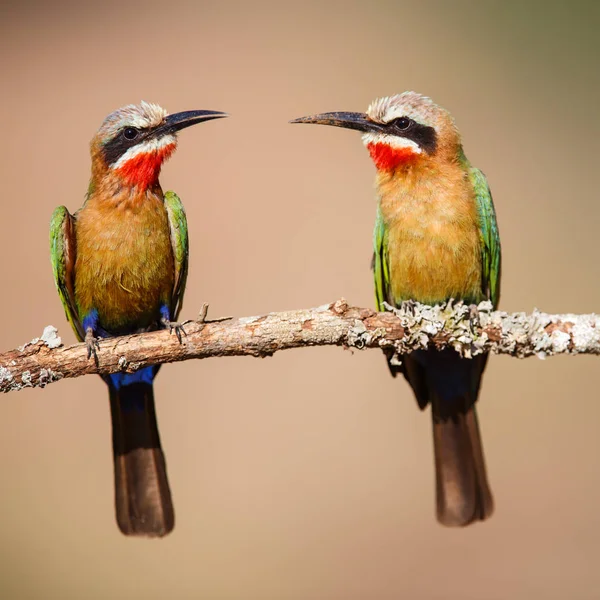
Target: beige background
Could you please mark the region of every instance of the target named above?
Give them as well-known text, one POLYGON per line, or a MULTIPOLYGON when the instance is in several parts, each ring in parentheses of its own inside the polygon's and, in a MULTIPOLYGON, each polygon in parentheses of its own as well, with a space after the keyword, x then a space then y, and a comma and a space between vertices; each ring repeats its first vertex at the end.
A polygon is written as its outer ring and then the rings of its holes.
MULTIPOLYGON (((451 110, 463 134, 467 155, 486 173, 494 193, 504 248, 503 309, 587 312, 600 310, 598 160, 600 147, 599 6, 598 2, 363 2, 105 4, 92 8, 46 2, 0 8, 1 118, 0 170, 3 184, 0 225, 1 349, 8 350, 40 334, 45 324, 56 324, 67 343, 74 341, 54 289, 48 257, 48 221, 54 206, 80 207, 89 175, 88 142, 106 114, 119 106, 146 98, 174 111, 203 108, 226 110, 234 116, 184 131, 178 153, 164 169, 162 184, 179 192, 187 209, 191 239, 191 270, 183 317, 193 318, 204 300, 211 303, 211 315, 243 315, 319 305, 343 296, 355 304, 373 305, 369 266, 374 215, 373 168, 356 132, 287 125, 287 119, 324 110, 364 110, 373 98, 414 88, 451 110)), ((270 359, 219 359, 168 366, 157 380, 159 420, 176 507, 177 529, 165 540, 126 539, 114 523, 109 417, 106 388, 99 378, 87 377, 0 398, 0 598, 221 599, 528 599, 600 598, 600 403, 598 358, 586 357, 523 361, 493 357, 484 380, 480 416, 497 511, 491 521, 463 530, 446 530, 435 523, 430 415, 420 414, 405 382, 390 379, 381 354, 326 348, 284 352, 270 359)))

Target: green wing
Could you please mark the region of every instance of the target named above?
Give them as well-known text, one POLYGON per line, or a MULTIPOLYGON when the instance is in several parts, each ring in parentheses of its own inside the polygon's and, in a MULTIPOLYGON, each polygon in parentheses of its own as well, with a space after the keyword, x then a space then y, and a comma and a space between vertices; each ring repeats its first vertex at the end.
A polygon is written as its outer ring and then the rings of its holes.
POLYGON ((484 174, 476 168, 468 165, 468 172, 475 191, 480 224, 482 251, 483 283, 483 289, 492 302, 495 309, 498 305, 500 294, 501 262, 501 253, 500 240, 492 196, 484 174))
POLYGON ((178 196, 172 190, 165 193, 164 200, 167 211, 169 224, 171 233, 171 241, 175 263, 175 282, 171 302, 172 319, 176 320, 182 306, 184 292, 187 278, 189 249, 187 220, 184 208, 178 196))
POLYGON ((81 322, 79 318, 74 295, 74 270, 76 253, 75 240, 75 219, 64 206, 56 208, 51 218, 50 235, 50 245, 51 257, 54 279, 66 316, 72 327, 78 340, 82 341, 85 336, 81 322))
POLYGON ((376 304, 378 311, 385 311, 383 303, 389 301, 389 273, 388 258, 387 237, 382 216, 378 207, 373 239, 374 245, 373 267, 374 275, 376 304))

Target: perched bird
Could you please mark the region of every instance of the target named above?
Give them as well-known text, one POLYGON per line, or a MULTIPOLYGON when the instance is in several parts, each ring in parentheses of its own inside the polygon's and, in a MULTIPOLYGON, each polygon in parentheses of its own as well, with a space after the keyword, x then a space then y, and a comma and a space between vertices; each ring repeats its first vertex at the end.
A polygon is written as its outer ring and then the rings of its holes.
MULTIPOLYGON (((143 102, 139 105, 128 105, 110 114, 91 141, 92 174, 85 202, 73 216, 61 205, 52 214, 50 233, 51 259, 55 282, 68 319, 78 339, 88 345, 88 358, 96 356, 97 339, 164 328, 175 331, 180 339, 182 328, 176 320, 181 308, 188 268, 188 230, 183 204, 174 192, 163 193, 158 180, 162 164, 176 150, 178 130, 209 120, 227 116, 222 112, 199 110, 169 114, 158 105, 143 102)), ((159 368, 158 364, 130 374, 119 373, 102 377, 109 388, 112 421, 116 514, 119 529, 126 535, 164 536, 174 528, 174 512, 156 420, 153 390, 153 381, 159 368)))
MULTIPOLYGON (((375 165, 378 205, 374 237, 373 264, 377 307, 383 311, 385 302, 397 307, 410 300, 432 305, 453 299, 475 304, 488 298, 496 308, 500 293, 500 243, 492 197, 484 175, 469 163, 463 151, 460 135, 450 114, 427 97, 412 91, 372 102, 366 113, 332 112, 296 119, 291 123, 316 123, 359 130, 375 165)), ((387 355, 392 374, 402 373, 411 386, 421 410, 431 403, 432 410, 437 497, 437 519, 446 526, 463 526, 489 517, 493 510, 493 501, 487 478, 475 407, 487 355, 466 359, 451 349, 440 351, 429 349, 416 351, 404 357, 400 366, 387 355)))

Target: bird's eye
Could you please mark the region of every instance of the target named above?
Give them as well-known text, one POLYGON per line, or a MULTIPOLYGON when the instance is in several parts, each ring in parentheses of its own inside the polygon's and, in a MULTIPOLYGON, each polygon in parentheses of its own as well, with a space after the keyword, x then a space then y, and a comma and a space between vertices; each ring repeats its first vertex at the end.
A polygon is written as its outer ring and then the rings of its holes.
POLYGON ((397 129, 401 130, 405 130, 409 128, 412 124, 414 122, 410 119, 406 117, 401 117, 396 119, 395 118, 392 122, 392 123, 397 129))
POLYGON ((133 140, 138 136, 139 132, 136 128, 130 127, 128 127, 123 130, 123 136, 128 140, 133 140))

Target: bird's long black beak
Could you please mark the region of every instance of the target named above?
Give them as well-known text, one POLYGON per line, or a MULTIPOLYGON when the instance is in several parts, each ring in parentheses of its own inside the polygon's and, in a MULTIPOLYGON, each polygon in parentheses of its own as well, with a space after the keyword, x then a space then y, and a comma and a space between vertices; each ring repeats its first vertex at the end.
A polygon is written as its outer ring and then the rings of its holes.
POLYGON ((174 133, 190 126, 210 120, 227 117, 227 114, 219 111, 205 110, 194 110, 190 111, 179 112, 169 115, 165 118, 164 123, 154 132, 162 134, 174 133))
POLYGON ((365 113, 349 112, 328 112, 294 119, 289 123, 303 123, 320 124, 346 128, 366 132, 370 132, 375 131, 380 132, 384 131, 383 126, 370 120, 365 113))

